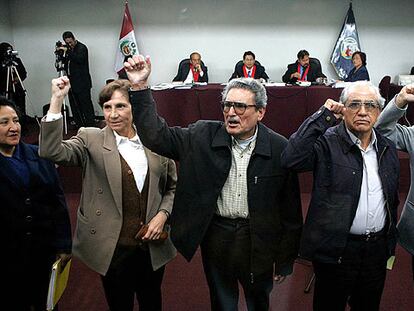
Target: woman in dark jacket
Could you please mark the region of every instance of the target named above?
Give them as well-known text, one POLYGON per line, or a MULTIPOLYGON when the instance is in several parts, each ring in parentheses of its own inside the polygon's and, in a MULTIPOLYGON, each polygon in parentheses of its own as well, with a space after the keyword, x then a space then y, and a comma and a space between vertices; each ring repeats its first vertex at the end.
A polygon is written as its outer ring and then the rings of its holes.
POLYGON ((353 53, 352 57, 352 61, 354 65, 354 68, 349 72, 347 78, 343 81, 348 82, 353 82, 358 81, 365 80, 369 81, 370 80, 368 72, 366 66, 366 54, 363 52, 358 51, 353 53))
POLYGON ((0 257, 1 275, 0 310, 45 311, 49 280, 52 263, 60 257, 65 264, 70 257, 71 249, 71 230, 69 216, 63 193, 54 164, 38 156, 37 146, 26 144, 20 141, 21 126, 15 105, 4 97, 0 96, 0 242, 2 253, 0 257))

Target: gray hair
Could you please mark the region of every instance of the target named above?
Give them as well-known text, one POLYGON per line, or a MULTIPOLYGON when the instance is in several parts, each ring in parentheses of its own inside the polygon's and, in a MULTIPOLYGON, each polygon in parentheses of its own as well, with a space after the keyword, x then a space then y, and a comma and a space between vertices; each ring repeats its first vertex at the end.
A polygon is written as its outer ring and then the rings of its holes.
POLYGON ((351 83, 345 87, 341 94, 340 98, 340 102, 343 104, 347 103, 348 100, 351 92, 356 88, 361 87, 365 87, 369 89, 371 91, 375 93, 376 99, 376 103, 380 105, 381 110, 384 106, 385 102, 385 100, 381 95, 378 87, 374 86, 371 81, 357 81, 352 83, 351 83))
POLYGON ((222 93, 222 100, 225 100, 229 91, 234 88, 239 89, 243 89, 251 91, 255 96, 255 104, 257 107, 257 109, 266 107, 267 103, 267 96, 265 87, 261 83, 254 79, 250 78, 237 78, 239 79, 234 79, 230 81, 224 89, 222 93))

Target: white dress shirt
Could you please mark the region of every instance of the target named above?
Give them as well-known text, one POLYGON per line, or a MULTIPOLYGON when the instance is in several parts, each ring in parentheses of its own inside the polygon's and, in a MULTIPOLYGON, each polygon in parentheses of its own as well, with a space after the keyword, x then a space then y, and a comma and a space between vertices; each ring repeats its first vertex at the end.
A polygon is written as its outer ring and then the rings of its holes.
POLYGON ((356 214, 349 233, 358 235, 381 231, 385 225, 386 215, 385 200, 381 181, 378 170, 377 147, 377 142, 375 133, 373 130, 371 141, 366 150, 361 147, 361 141, 352 133, 347 128, 347 131, 351 139, 359 148, 361 152, 363 163, 363 175, 360 196, 356 214))
MULTIPOLYGON (((140 192, 142 191, 145 181, 148 169, 148 161, 142 144, 137 134, 129 140, 127 137, 121 136, 114 131, 113 131, 116 141, 116 145, 118 150, 120 154, 128 164, 133 173, 134 179, 137 187, 140 192)), ((52 113, 48 112, 45 121, 48 122, 56 120, 62 117, 62 113, 52 113)))
POLYGON ((124 159, 132 170, 137 187, 140 192, 142 191, 147 173, 148 169, 148 163, 144 148, 137 134, 133 137, 129 139, 129 138, 120 135, 113 131, 115 136, 118 150, 120 154, 124 159))

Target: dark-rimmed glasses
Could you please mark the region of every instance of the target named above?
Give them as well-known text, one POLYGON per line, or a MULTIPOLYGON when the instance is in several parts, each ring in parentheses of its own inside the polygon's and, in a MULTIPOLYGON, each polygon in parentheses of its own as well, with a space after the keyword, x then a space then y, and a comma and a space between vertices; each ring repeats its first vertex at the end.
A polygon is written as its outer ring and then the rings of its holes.
POLYGON ((237 115, 241 115, 245 113, 245 112, 248 107, 258 107, 255 105, 250 105, 243 103, 237 102, 225 101, 221 103, 222 109, 225 113, 229 112, 231 107, 233 107, 235 112, 237 115))
POLYGON ((357 101, 355 100, 345 105, 345 107, 353 111, 359 111, 363 105, 367 112, 370 112, 375 111, 375 110, 380 108, 380 105, 374 101, 365 101, 367 102, 357 101))

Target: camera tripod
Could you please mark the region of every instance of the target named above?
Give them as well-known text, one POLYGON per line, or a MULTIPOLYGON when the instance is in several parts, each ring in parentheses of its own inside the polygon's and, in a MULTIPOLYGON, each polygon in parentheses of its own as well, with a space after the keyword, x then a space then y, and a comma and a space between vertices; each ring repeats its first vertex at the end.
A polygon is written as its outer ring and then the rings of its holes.
MULTIPOLYGON (((86 121, 86 117, 83 112, 80 108, 80 104, 77 97, 74 92, 72 86, 67 95, 68 97, 72 113, 75 123, 79 126, 86 126, 87 122, 86 121)), ((66 52, 61 50, 56 45, 55 56, 56 56, 55 67, 58 73, 58 77, 61 77, 67 75, 67 71, 69 67, 68 60, 66 52)), ((67 118, 68 118, 65 97, 64 100, 62 113, 64 116, 64 120, 65 132, 67 135, 67 118)))
POLYGON ((16 95, 16 83, 19 83, 22 89, 25 96, 27 97, 28 101, 28 105, 34 117, 35 118, 38 125, 40 128, 40 123, 36 113, 33 108, 33 106, 30 98, 28 95, 27 90, 24 85, 17 69, 16 66, 17 63, 12 59, 6 59, 6 60, 2 65, 2 66, 7 67, 6 82, 6 98, 9 99, 14 99, 12 95, 16 95), (15 79, 17 76, 17 80, 15 79))

